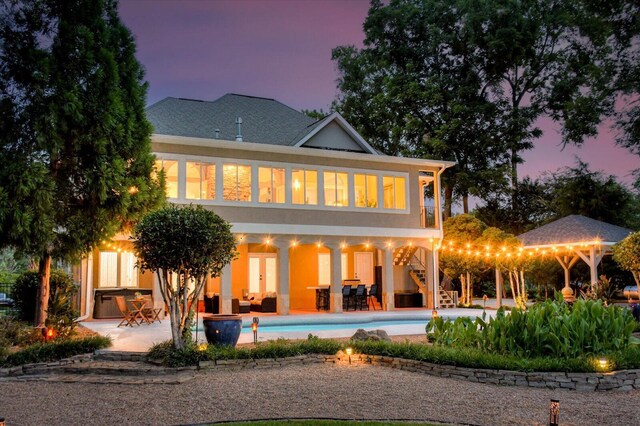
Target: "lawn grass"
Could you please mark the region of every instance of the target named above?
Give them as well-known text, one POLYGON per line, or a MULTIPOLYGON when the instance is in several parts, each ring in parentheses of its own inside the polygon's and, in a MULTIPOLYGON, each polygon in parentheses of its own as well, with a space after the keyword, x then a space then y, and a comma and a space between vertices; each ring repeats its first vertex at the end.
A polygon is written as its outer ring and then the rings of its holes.
POLYGON ((265 420, 245 422, 240 422, 224 423, 225 425, 238 426, 276 426, 280 425, 295 426, 307 426, 311 425, 316 426, 344 426, 348 425, 367 426, 422 426, 436 426, 436 424, 423 422, 385 421, 368 421, 346 420, 329 420, 310 419, 306 420, 265 420))

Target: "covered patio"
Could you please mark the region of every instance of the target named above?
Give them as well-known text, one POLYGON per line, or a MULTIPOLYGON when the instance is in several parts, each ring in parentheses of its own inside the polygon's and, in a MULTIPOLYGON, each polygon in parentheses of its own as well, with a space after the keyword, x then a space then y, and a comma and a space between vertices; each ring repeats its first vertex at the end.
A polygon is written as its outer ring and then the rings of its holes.
POLYGON ((598 274, 597 269, 603 257, 612 254, 612 248, 615 244, 628 236, 632 230, 579 215, 570 215, 518 236, 525 249, 545 252, 553 254, 564 270, 564 287, 562 291, 565 298, 573 297, 573 291, 570 286, 570 271, 582 259, 590 268, 590 284, 596 284, 598 280, 598 274))

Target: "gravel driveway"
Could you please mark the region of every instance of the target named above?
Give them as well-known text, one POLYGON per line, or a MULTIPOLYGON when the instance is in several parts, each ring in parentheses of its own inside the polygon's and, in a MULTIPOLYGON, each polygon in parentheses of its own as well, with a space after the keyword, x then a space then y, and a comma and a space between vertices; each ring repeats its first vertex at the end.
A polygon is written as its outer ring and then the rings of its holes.
POLYGON ((640 425, 640 412, 637 408, 640 392, 580 392, 486 385, 367 365, 320 365, 293 366, 277 369, 201 372, 191 382, 175 385, 142 385, 34 382, 0 382, 0 416, 6 417, 7 425, 145 425, 188 424, 214 421, 281 418, 421 419, 455 423, 467 423, 483 425, 547 424, 549 398, 561 400, 561 425, 640 425))

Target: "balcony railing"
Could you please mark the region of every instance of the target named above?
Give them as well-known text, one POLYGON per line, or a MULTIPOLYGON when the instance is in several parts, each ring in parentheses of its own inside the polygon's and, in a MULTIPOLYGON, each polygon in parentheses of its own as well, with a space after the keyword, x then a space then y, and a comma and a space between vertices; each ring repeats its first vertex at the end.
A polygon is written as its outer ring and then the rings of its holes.
POLYGON ((420 213, 420 223, 423 228, 436 228, 436 223, 435 210, 433 206, 422 206, 420 213))

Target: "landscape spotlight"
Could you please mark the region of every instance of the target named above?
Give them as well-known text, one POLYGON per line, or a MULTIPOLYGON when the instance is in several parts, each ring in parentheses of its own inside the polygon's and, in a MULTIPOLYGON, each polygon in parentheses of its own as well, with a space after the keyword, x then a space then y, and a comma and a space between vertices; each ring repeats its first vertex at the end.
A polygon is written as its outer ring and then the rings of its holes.
POLYGON ((347 347, 349 348, 346 348, 346 354, 348 355, 349 363, 350 365, 351 363, 351 356, 353 352, 353 349, 351 347, 347 347))
POLYGON ((254 340, 254 344, 258 343, 257 342, 257 334, 259 321, 259 317, 253 317, 252 325, 251 327, 253 332, 254 340))
POLYGON ((552 399, 550 400, 549 415, 550 413, 549 422, 549 426, 558 426, 559 424, 560 405, 559 400, 552 399))
POLYGON ((437 319, 439 315, 438 316, 438 311, 434 309, 432 312, 432 319, 437 319))

